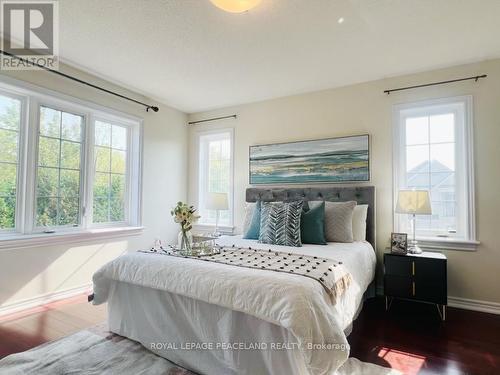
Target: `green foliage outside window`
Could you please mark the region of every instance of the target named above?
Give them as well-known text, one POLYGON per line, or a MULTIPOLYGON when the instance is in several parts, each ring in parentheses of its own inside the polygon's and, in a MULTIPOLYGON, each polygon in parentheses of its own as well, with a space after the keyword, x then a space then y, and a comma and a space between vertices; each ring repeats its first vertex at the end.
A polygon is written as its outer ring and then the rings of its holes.
POLYGON ((94 163, 95 167, 94 184, 93 219, 94 223, 120 222, 125 220, 124 204, 126 180, 125 178, 126 170, 126 153, 127 133, 125 128, 107 123, 97 121, 95 127, 95 144, 94 151, 95 159, 94 163))
POLYGON ((2 96, 0 99, 0 229, 11 229, 15 227, 16 192, 19 132, 20 114, 20 101, 2 96))
MULTIPOLYGON (((83 117, 45 107, 40 107, 40 129, 38 141, 38 162, 36 184, 36 210, 35 225, 43 227, 66 226, 76 226, 80 224, 80 187, 83 122, 83 117)), ((93 208, 93 222, 98 223, 125 221, 125 204, 127 131, 125 128, 97 121, 95 133, 96 144, 94 165, 96 169, 93 190, 94 197, 93 208)), ((15 228, 16 192, 18 168, 20 115, 21 106, 18 100, 0 96, 0 229, 11 229, 15 228)))

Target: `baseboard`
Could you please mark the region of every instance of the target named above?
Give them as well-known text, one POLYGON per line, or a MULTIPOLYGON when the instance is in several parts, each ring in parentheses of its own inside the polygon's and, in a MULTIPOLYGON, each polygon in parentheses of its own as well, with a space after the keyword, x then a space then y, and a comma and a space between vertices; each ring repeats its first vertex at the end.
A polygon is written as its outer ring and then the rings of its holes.
MULTIPOLYGON (((500 303, 478 300, 462 298, 458 297, 448 296, 448 306, 455 308, 483 312, 500 315, 500 303)), ((382 296, 384 295, 383 286, 377 285, 377 295, 382 296)))
POLYGON ((0 316, 3 316, 15 313, 24 310, 35 308, 46 304, 65 299, 73 297, 80 294, 86 293, 91 291, 92 284, 87 284, 82 286, 69 289, 46 294, 32 298, 23 300, 18 302, 0 307, 0 316))
POLYGON ((469 299, 448 296, 448 306, 456 308, 496 314, 500 315, 500 303, 486 301, 469 299))

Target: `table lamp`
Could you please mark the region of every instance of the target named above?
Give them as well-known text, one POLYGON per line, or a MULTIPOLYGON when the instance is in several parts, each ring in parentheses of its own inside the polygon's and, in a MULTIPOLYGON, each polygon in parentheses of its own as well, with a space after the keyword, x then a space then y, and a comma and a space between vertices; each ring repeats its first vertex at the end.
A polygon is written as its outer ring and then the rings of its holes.
POLYGON ((429 192, 426 190, 399 190, 398 199, 396 207, 396 213, 403 214, 408 214, 412 215, 413 238, 408 249, 409 253, 418 254, 422 253, 422 251, 418 245, 416 238, 416 215, 432 215, 432 210, 429 192))
POLYGON ((229 210, 228 201, 228 193, 208 193, 207 199, 205 207, 207 209, 216 211, 216 222, 214 236, 218 237, 220 234, 218 230, 219 215, 221 210, 229 210))

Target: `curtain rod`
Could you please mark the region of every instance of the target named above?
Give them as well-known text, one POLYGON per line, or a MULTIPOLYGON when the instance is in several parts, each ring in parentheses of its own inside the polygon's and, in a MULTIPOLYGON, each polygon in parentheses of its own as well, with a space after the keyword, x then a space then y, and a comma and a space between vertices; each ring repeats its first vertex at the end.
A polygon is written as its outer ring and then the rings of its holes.
POLYGON ((470 80, 475 80, 475 82, 482 78, 486 78, 487 76, 488 75, 484 74, 482 75, 481 75, 470 77, 451 80, 445 81, 436 82, 425 84, 418 85, 399 88, 386 90, 383 92, 388 95, 392 92, 412 89, 426 87, 430 86, 446 84, 463 81, 470 80))
POLYGON ((26 59, 22 58, 18 56, 2 50, 0 50, 0 54, 14 58, 26 63, 34 65, 44 70, 49 72, 63 77, 93 88, 104 92, 110 94, 146 107, 147 113, 150 109, 156 112, 160 109, 156 106, 147 104, 137 100, 115 92, 80 79, 58 71, 44 66, 35 62, 32 62, 26 59))
POLYGON ((195 121, 188 122, 188 125, 190 125, 207 122, 219 120, 231 118, 237 119, 237 115, 235 114, 232 115, 225 116, 214 118, 212 118, 195 121))

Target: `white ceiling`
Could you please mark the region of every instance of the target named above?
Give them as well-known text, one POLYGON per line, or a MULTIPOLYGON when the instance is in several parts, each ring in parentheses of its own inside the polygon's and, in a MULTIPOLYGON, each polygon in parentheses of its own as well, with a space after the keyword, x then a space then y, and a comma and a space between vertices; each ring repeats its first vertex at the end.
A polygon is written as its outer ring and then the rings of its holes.
POLYGON ((60 54, 63 59, 74 65, 156 99, 186 112, 193 112, 339 86, 464 63, 500 56, 500 0, 263 0, 258 7, 245 14, 230 14, 217 9, 207 0, 61 0, 60 5, 60 54), (340 17, 346 19, 341 25, 337 22, 340 17))

